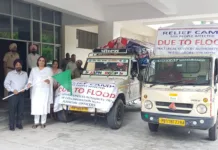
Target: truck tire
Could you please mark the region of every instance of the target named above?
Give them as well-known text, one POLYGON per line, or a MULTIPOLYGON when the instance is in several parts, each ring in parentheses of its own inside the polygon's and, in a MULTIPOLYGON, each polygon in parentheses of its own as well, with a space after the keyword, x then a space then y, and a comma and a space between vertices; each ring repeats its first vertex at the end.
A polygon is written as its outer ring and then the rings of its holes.
POLYGON ((114 105, 110 111, 107 115, 107 120, 108 124, 111 129, 118 129, 122 126, 124 115, 124 104, 122 100, 123 99, 117 99, 117 100, 114 105))
POLYGON ((209 140, 214 141, 216 141, 217 137, 217 122, 216 122, 213 127, 212 126, 209 130, 209 140))
POLYGON ((159 124, 148 123, 149 129, 151 132, 157 132, 159 127, 159 124))
POLYGON ((74 115, 73 114, 68 112, 69 111, 64 110, 60 110, 62 111, 57 112, 57 116, 58 120, 62 122, 66 122, 66 123, 71 121, 74 120, 74 115))

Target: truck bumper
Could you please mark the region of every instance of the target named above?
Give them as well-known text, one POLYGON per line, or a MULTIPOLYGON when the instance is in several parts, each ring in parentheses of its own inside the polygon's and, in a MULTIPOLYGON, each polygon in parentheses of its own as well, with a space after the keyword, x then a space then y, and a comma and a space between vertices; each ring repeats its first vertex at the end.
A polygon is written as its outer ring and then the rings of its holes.
MULTIPOLYGON (((180 120, 185 120, 185 126, 182 127, 184 127, 197 129, 206 130, 212 127, 215 123, 215 120, 212 116, 211 118, 207 117, 196 117, 180 116, 174 115, 162 114, 146 112, 141 112, 141 118, 145 121, 149 123, 158 124, 159 124, 159 118, 175 119, 180 120)), ((171 126, 175 126, 177 125, 173 125, 171 126)), ((167 125, 169 125, 168 123, 167 125)))

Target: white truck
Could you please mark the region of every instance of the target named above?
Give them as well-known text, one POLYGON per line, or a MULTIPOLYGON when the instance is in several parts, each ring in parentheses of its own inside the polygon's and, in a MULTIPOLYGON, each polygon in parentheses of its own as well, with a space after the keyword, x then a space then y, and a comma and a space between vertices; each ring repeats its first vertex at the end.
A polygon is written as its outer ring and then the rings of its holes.
POLYGON ((124 106, 140 98, 140 83, 137 77, 139 73, 138 61, 136 59, 135 54, 127 52, 127 49, 95 49, 88 57, 86 62, 84 71, 80 78, 72 80, 73 96, 69 95, 69 92, 65 90, 62 86, 56 91, 55 100, 55 112, 57 112, 59 120, 63 121, 67 121, 71 119, 72 113, 88 113, 96 115, 101 115, 106 116, 109 127, 113 129, 117 129, 121 127, 123 121, 124 115, 124 106))
POLYGON ((148 122, 149 130, 157 133, 159 125, 166 125, 191 128, 196 129, 209 130, 209 139, 213 141, 217 139, 217 123, 218 101, 218 94, 217 90, 218 86, 218 27, 210 26, 192 26, 190 27, 171 27, 159 29, 158 32, 155 48, 155 55, 150 60, 150 65, 147 73, 147 77, 144 82, 142 89, 141 102, 142 102, 141 109, 141 116, 144 121, 148 122))

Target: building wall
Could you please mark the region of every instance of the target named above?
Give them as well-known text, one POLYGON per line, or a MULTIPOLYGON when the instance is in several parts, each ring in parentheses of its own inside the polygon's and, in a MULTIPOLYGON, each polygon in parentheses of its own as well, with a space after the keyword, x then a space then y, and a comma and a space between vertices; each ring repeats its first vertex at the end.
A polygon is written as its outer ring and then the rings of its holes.
POLYGON ((79 29, 91 32, 98 33, 98 26, 85 26, 81 27, 75 26, 65 26, 65 53, 76 54, 76 58, 77 60, 79 59, 83 61, 83 65, 84 64, 87 57, 89 53, 93 52, 92 51, 91 49, 87 49, 77 48, 78 42, 77 38, 76 37, 76 30, 79 29))
MULTIPOLYGON (((76 54, 77 60, 80 59, 85 63, 86 59, 89 56, 87 55, 93 51, 91 49, 87 49, 77 48, 78 44, 78 41, 76 37, 76 30, 79 29, 91 32, 98 33, 98 26, 95 25, 91 26, 69 26, 67 24, 64 28, 64 45, 65 53, 76 54)), ((123 27, 122 27, 120 31, 120 36, 130 38, 148 42, 155 43, 156 35, 156 31, 151 28, 144 26, 146 27, 141 27, 141 25, 139 30, 137 26, 129 25, 128 25, 123 27), (143 34, 138 34, 140 33, 140 29, 143 34)))
POLYGON ((134 39, 136 39, 148 42, 155 43, 157 32, 157 31, 151 28, 146 25, 145 25, 142 23, 123 23, 122 34, 125 35, 130 36, 130 38, 133 37, 137 37, 134 39))
POLYGON ((125 29, 121 29, 121 31, 120 35, 123 37, 134 39, 136 39, 142 41, 146 40, 146 37, 142 35, 137 34, 125 29))

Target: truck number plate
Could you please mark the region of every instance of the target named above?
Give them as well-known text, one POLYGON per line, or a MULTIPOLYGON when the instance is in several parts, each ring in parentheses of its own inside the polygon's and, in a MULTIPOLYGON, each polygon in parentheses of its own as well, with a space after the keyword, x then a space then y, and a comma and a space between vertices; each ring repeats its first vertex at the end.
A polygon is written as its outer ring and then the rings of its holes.
POLYGON ((185 120, 170 119, 166 118, 159 118, 159 124, 173 125, 180 126, 185 126, 185 120))
POLYGON ((84 112, 88 112, 88 108, 84 107, 72 107, 72 105, 69 109, 72 111, 84 112))

